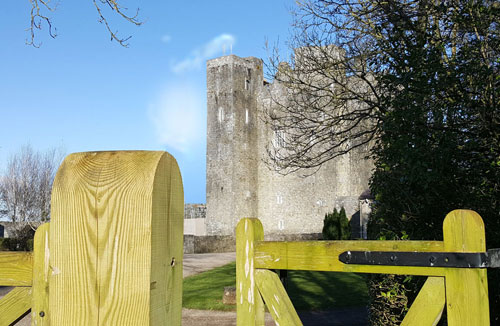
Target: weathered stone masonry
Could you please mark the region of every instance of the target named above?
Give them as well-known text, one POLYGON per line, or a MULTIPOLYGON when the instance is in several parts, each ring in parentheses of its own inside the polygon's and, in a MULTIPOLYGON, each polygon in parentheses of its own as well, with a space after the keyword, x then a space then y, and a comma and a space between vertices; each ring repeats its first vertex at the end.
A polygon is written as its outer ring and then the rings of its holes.
POLYGON ((283 86, 277 83, 269 84, 264 82, 262 60, 252 57, 244 58, 231 55, 207 61, 207 206, 206 229, 208 235, 231 236, 239 219, 245 217, 257 217, 262 221, 267 239, 311 237, 321 232, 324 215, 343 206, 352 221, 356 237, 363 237, 365 224, 369 211, 364 195, 367 191, 373 163, 365 158, 369 148, 365 146, 327 163, 315 174, 305 178, 295 174, 283 176, 270 169, 264 162, 266 145, 277 140, 275 132, 260 119, 265 108, 274 104, 270 97, 283 93, 283 86))

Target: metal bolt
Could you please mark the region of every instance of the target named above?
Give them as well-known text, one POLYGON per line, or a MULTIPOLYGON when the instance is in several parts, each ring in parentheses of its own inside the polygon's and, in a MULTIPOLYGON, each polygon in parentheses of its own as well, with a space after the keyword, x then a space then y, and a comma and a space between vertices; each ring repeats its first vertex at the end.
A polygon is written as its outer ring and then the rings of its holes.
POLYGON ((429 259, 429 260, 431 264, 431 266, 435 263, 436 259, 436 257, 435 256, 431 256, 429 259))
POLYGON ((44 317, 45 315, 44 311, 40 311, 39 315, 40 317, 44 317))
POLYGON ((397 260, 397 256, 395 255, 391 255, 390 260, 393 262, 397 260))
POLYGON ((173 267, 175 266, 175 257, 172 257, 171 264, 170 263, 171 267, 173 267))

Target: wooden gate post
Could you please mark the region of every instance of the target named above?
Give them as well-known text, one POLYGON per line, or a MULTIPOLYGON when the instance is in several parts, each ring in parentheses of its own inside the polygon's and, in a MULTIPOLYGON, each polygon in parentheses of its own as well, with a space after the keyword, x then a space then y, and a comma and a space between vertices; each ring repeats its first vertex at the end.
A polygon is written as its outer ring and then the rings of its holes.
POLYGON ((176 160, 167 152, 124 151, 120 152, 93 152, 70 154, 64 161, 58 171, 53 187, 49 247, 50 251, 49 268, 49 310, 51 326, 138 325, 181 325, 183 238, 183 191, 181 177, 176 160))
MULTIPOLYGON (((473 326, 489 326, 489 310, 487 276, 486 269, 469 268, 446 268, 445 277, 446 298, 448 325, 473 326)), ((484 225, 482 219, 476 212, 468 210, 454 210, 447 215, 443 224, 443 230, 444 246, 445 252, 485 252, 486 250, 484 225)))
POLYGON ((236 228, 236 292, 237 314, 237 326, 264 326, 264 306, 263 301, 257 287, 255 279, 255 266, 254 261, 255 241, 263 240, 264 236, 263 227, 260 221, 256 218, 245 218, 240 220, 236 228))
POLYGON ((50 251, 48 247, 49 245, 49 223, 45 223, 38 227, 34 236, 33 267, 33 275, 31 317, 31 324, 34 326, 50 326, 49 306, 48 302, 49 298, 49 284, 50 270, 49 265, 50 251))

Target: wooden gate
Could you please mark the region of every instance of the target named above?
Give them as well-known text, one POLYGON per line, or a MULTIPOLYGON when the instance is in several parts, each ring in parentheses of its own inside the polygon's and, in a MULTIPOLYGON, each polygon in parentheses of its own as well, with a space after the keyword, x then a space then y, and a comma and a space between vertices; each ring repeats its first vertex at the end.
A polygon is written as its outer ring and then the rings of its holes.
POLYGON ((77 153, 69 155, 58 170, 52 193, 51 222, 38 227, 34 241, 34 253, 16 252, 0 252, 0 286, 15 286, 0 302, 0 326, 10 325, 31 309, 32 325, 72 326, 123 325, 181 325, 183 238, 183 214, 184 210, 182 181, 177 163, 171 155, 165 152, 134 151, 77 153))
POLYGON ((435 325, 439 321, 446 303, 448 324, 452 326, 466 325, 483 326, 489 325, 489 311, 486 266, 486 250, 484 225, 480 215, 469 210, 454 210, 447 215, 443 224, 443 241, 304 241, 284 242, 264 241, 264 232, 261 222, 255 218, 241 219, 236 229, 237 245, 237 278, 236 282, 237 326, 264 325, 264 303, 278 325, 302 325, 300 320, 277 274, 269 270, 299 270, 413 275, 428 276, 427 280, 404 319, 402 325, 435 325))

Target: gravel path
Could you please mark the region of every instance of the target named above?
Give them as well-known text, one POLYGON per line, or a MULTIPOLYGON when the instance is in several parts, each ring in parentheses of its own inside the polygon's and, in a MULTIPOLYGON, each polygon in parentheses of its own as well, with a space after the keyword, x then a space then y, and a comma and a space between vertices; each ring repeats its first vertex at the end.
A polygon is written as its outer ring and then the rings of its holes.
POLYGON ((233 253, 216 253, 194 254, 184 254, 183 269, 183 277, 186 277, 203 272, 217 267, 225 265, 236 260, 236 253, 232 252, 233 253))

